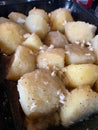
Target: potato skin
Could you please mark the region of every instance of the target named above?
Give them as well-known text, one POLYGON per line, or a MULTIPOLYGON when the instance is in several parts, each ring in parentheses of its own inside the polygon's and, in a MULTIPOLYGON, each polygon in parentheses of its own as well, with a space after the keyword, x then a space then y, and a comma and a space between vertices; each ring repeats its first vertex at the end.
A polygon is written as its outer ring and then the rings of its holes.
POLYGON ((18 46, 14 55, 11 60, 11 64, 9 65, 8 72, 6 78, 6 79, 16 81, 24 74, 28 72, 29 72, 33 71, 36 67, 36 59, 35 54, 32 52, 33 51, 23 46, 18 46))
POLYGON ((98 77, 98 66, 94 64, 72 64, 70 65, 66 66, 68 67, 63 68, 61 74, 62 72, 61 76, 62 75, 61 77, 63 80, 66 86, 69 88, 72 87, 70 88, 75 88, 80 86, 83 85, 90 85, 92 87, 96 81, 98 77))
POLYGON ((19 100, 23 110, 27 117, 33 119, 38 119, 38 117, 49 114, 49 113, 54 112, 59 108, 59 96, 58 92, 62 91, 63 84, 60 79, 56 76, 52 76, 50 71, 43 69, 36 69, 36 70, 30 73, 28 73, 22 76, 18 81, 18 83, 17 88, 19 93, 20 99, 21 100, 19 100))
POLYGON ((70 125, 80 120, 86 119, 88 117, 94 113, 98 113, 98 93, 94 92, 89 86, 82 86, 82 87, 74 89, 71 93, 69 93, 66 99, 66 101, 62 107, 61 106, 60 114, 62 126, 63 124, 65 127, 70 125))
POLYGON ((26 33, 24 29, 19 25, 13 22, 5 22, 1 24, 0 25, 0 47, 2 51, 8 55, 14 53, 18 45, 19 45, 23 42, 24 38, 23 35, 26 33))

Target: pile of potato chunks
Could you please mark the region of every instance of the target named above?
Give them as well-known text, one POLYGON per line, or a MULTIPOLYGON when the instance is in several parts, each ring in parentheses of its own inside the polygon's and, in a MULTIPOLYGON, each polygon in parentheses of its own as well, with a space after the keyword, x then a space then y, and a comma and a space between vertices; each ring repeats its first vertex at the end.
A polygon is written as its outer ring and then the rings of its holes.
POLYGON ((70 10, 64 8, 60 8, 55 10, 48 13, 42 9, 34 8, 29 11, 27 16, 21 13, 17 12, 11 12, 8 16, 8 18, 0 17, 0 49, 7 57, 11 57, 8 64, 6 76, 6 79, 10 81, 17 82, 17 89, 19 93, 19 98, 20 104, 26 116, 27 130, 39 130, 47 128, 48 126, 61 124, 65 127, 70 125, 80 120, 84 119, 90 115, 98 112, 98 35, 95 35, 97 28, 96 26, 82 21, 75 21, 71 14, 70 10))

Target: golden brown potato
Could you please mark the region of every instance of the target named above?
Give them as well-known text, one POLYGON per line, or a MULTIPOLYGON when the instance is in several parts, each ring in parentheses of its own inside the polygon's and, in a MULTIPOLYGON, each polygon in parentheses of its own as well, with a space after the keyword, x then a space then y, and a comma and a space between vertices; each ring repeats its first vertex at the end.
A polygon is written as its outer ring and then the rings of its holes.
POLYGON ((23 45, 31 49, 32 50, 39 50, 40 48, 43 44, 41 40, 38 35, 37 36, 34 32, 33 34, 29 35, 31 34, 27 34, 23 36, 26 37, 26 38, 22 44, 23 45))
POLYGON ((24 13, 15 12, 11 12, 8 16, 9 19, 17 23, 21 24, 21 25, 25 23, 26 15, 22 14, 24 13))
POLYGON ((60 113, 61 121, 62 125, 67 126, 68 126, 75 123, 76 122, 80 121, 84 119, 86 119, 86 118, 94 113, 98 113, 98 93, 94 92, 95 91, 92 91, 90 87, 85 86, 83 87, 74 89, 72 92, 67 95, 66 100, 64 104, 61 108, 60 113))
POLYGON ((65 45, 68 44, 67 38, 61 33, 58 31, 50 31, 47 35, 44 41, 45 41, 45 44, 49 46, 50 45, 54 45, 54 47, 59 48, 65 48, 65 45))
POLYGON ((24 37, 23 36, 25 33, 24 29, 19 25, 13 22, 5 22, 1 24, 0 25, 0 48, 3 52, 7 54, 11 54, 16 50, 17 46, 21 44, 24 40, 24 37))
POLYGON ((8 73, 6 77, 8 80, 17 80, 24 74, 28 72, 29 72, 33 71, 36 67, 35 55, 34 54, 31 50, 23 46, 18 46, 14 55, 14 57, 13 57, 11 62, 12 62, 9 67, 8 69, 8 73))
POLYGON ((91 41, 93 49, 94 49, 97 59, 96 63, 98 66, 98 35, 96 35, 91 41))
POLYGON ((96 63, 96 56, 94 52, 95 51, 90 51, 89 48, 85 47, 81 47, 80 45, 74 44, 67 44, 69 45, 65 45, 65 53, 66 57, 65 55, 65 61, 66 65, 72 64, 76 64, 91 63, 96 63))
POLYGON ((64 30, 64 24, 65 26, 66 22, 73 21, 73 19, 71 13, 68 9, 62 8, 60 8, 55 10, 49 13, 51 14, 49 14, 51 29, 54 30, 58 30, 64 33, 65 28, 64 30))
POLYGON ((62 71, 61 76, 66 86, 69 87, 73 88, 78 87, 82 85, 90 85, 92 87, 96 81, 98 77, 98 66, 93 64, 76 64, 78 65, 74 64, 72 64, 62 69, 62 71))
POLYGON ((45 10, 36 8, 35 7, 28 12, 29 14, 30 15, 35 14, 39 15, 44 18, 47 22, 49 22, 49 18, 47 12, 45 10))
POLYGON ((62 87, 64 87, 64 86, 60 79, 56 76, 52 76, 50 71, 49 70, 41 69, 36 69, 36 70, 30 73, 24 74, 18 81, 17 87, 19 94, 20 98, 19 100, 21 105, 24 112, 27 117, 33 120, 43 116, 48 115, 53 112, 54 114, 59 107, 60 100, 60 96, 62 93, 62 87))
POLYGON ((53 49, 49 48, 45 51, 40 51, 40 52, 37 58, 37 62, 38 68, 53 68, 51 69, 59 68, 63 68, 65 63, 65 52, 63 48, 51 48, 53 49))
POLYGON ((96 26, 82 21, 72 21, 74 22, 69 22, 65 24, 65 33, 68 39, 71 43, 80 42, 81 43, 90 41, 94 36, 95 34, 95 32, 97 28, 96 26))
POLYGON ((35 14, 34 14, 27 16, 27 17, 25 21, 25 25, 27 29, 30 33, 35 33, 42 39, 44 39, 47 34, 49 30, 49 25, 44 18, 39 15, 35 14))

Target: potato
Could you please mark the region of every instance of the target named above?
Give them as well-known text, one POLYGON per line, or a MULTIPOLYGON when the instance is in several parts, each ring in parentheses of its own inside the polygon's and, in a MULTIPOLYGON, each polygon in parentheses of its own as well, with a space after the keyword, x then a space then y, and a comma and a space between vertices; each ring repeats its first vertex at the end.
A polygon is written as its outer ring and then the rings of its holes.
POLYGON ((94 113, 98 113, 98 93, 97 93, 93 91, 92 91, 90 87, 84 86, 84 87, 73 89, 75 90, 71 91, 72 92, 68 94, 66 100, 64 104, 61 108, 60 112, 60 116, 62 125, 67 126, 68 126, 74 123, 82 120, 87 118, 89 116, 93 114, 94 113))
POLYGON ((23 45, 31 49, 32 50, 39 50, 40 48, 43 44, 41 40, 38 35, 37 36, 34 32, 33 34, 27 36, 27 37, 22 44, 23 45))
POLYGON ((13 22, 5 22, 1 24, 0 25, 0 49, 5 53, 8 55, 13 54, 11 53, 15 52, 16 49, 18 45, 20 45, 24 40, 23 34, 24 35, 26 33, 24 29, 19 25, 13 22))
POLYGON ((4 23, 5 22, 9 22, 10 20, 9 19, 4 17, 0 17, 0 24, 4 23))
POLYGON ((96 81, 98 77, 98 66, 93 64, 81 64, 75 65, 77 64, 73 64, 69 65, 66 67, 62 69, 62 73, 61 75, 63 76, 61 76, 64 82, 67 87, 75 88, 80 86, 83 85, 90 85, 92 87, 96 81))
POLYGON ((72 21, 74 22, 69 22, 65 24, 65 33, 70 43, 71 41, 71 43, 80 42, 81 43, 90 41, 95 35, 95 34, 97 27, 94 25, 81 21, 72 21))
POLYGON ((45 51, 40 51, 40 52, 37 58, 37 64, 38 68, 48 68, 52 69, 56 68, 60 69, 60 68, 64 67, 65 59, 65 52, 63 48, 53 48, 55 49, 51 48, 53 49, 49 48, 45 51))
POLYGON ((96 56, 94 52, 95 51, 90 51, 89 48, 85 47, 81 47, 80 45, 74 44, 67 44, 69 45, 65 45, 65 52, 66 56, 65 57, 65 61, 66 65, 72 64, 76 64, 91 63, 96 63, 96 56))
POLYGON ((58 30, 62 32, 63 34, 65 29, 64 28, 65 23, 70 21, 74 21, 73 20, 71 13, 68 9, 62 8, 60 8, 55 10, 49 13, 51 14, 49 14, 51 29, 54 30, 58 30))
POLYGON ((65 48, 65 45, 68 44, 67 38, 61 33, 58 31, 50 31, 47 35, 44 41, 45 41, 45 44, 49 46, 50 45, 54 45, 54 47, 59 48, 65 48))
POLYGON ((8 16, 9 19, 17 23, 21 24, 21 25, 25 23, 26 15, 22 14, 24 13, 15 12, 11 12, 8 16))
POLYGON ((33 71, 36 67, 36 61, 34 53, 29 49, 23 46, 18 46, 15 53, 13 58, 12 59, 11 63, 8 69, 8 73, 6 77, 8 80, 15 80, 15 81, 19 79, 22 75, 28 72, 29 72, 33 71))
POLYGON ((96 63, 98 66, 98 35, 96 35, 91 41, 93 49, 94 49, 97 59, 96 63))
POLYGON ((25 21, 25 27, 27 28, 28 32, 32 33, 36 33, 41 39, 44 39, 47 34, 49 30, 49 25, 44 18, 39 15, 35 14, 34 14, 27 16, 27 17, 25 21))
POLYGON ((49 70, 41 69, 36 69, 36 70, 30 73, 24 74, 18 81, 17 87, 19 94, 20 99, 19 100, 22 108, 25 114, 28 118, 33 120, 35 119, 39 119, 40 117, 48 115, 53 112, 54 113, 59 108, 60 98, 60 91, 62 94, 62 87, 64 87, 64 86, 60 79, 56 76, 52 76, 50 71, 49 70))
POLYGON ((44 18, 47 22, 49 22, 49 18, 47 12, 45 10, 36 8, 35 7, 28 12, 29 14, 30 15, 35 14, 39 15, 44 18))

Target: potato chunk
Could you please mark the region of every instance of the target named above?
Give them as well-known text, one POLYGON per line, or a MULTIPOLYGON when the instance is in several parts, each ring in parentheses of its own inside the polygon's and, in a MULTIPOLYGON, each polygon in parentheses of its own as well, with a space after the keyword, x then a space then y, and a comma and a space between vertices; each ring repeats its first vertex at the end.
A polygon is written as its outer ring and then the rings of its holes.
POLYGON ((64 33, 64 29, 65 31, 64 26, 64 25, 66 22, 73 21, 73 19, 71 13, 68 9, 62 8, 58 8, 60 9, 57 9, 51 12, 49 15, 51 28, 53 30, 58 30, 62 32, 63 33, 64 33))
POLYGON ((24 74, 28 72, 29 72, 33 71, 36 67, 35 56, 33 52, 29 49, 25 47, 21 46, 18 46, 14 55, 14 57, 13 57, 11 62, 12 62, 9 67, 7 77, 5 77, 9 80, 17 80, 24 74))
POLYGON ((15 12, 11 12, 8 16, 9 19, 21 25, 25 23, 26 15, 22 14, 24 13, 15 12))
POLYGON ((47 67, 54 69, 52 68, 58 67, 56 68, 60 68, 64 67, 65 59, 65 52, 63 48, 53 48, 55 49, 51 48, 53 49, 50 48, 49 50, 49 48, 45 51, 40 51, 40 52, 37 58, 37 62, 38 68, 49 68, 47 67))
POLYGON ((93 64, 81 64, 75 65, 77 64, 72 64, 70 65, 69 65, 66 67, 62 69, 63 74, 60 75, 62 75, 62 79, 63 79, 67 87, 69 87, 73 88, 78 87, 82 85, 90 85, 92 87, 96 81, 98 77, 98 66, 93 64))
POLYGON ((1 24, 0 25, 0 47, 3 52, 7 54, 11 54, 16 50, 17 46, 21 44, 22 43, 24 39, 23 36, 25 33, 24 29, 19 25, 13 22, 5 22, 1 24))
POLYGON ((96 65, 97 64, 98 66, 98 35, 96 35, 91 41, 93 49, 94 49, 97 59, 96 65))
POLYGON ((72 64, 76 64, 91 63, 96 63, 96 56, 94 52, 95 51, 90 51, 89 48, 85 47, 81 47, 80 45, 74 44, 67 44, 69 45, 65 45, 65 54, 66 54, 65 58, 66 60, 65 61, 66 65, 72 64))
POLYGON ((98 113, 98 93, 97 93, 93 91, 92 91, 90 87, 85 86, 83 87, 74 89, 69 95, 68 93, 68 95, 66 99, 67 99, 64 104, 61 108, 60 113, 61 121, 62 125, 67 126, 68 126, 76 122, 78 122, 78 121, 86 118, 94 113, 98 113))
POLYGON ((18 82, 17 86, 20 98, 20 103, 24 112, 28 118, 32 119, 38 119, 40 117, 50 114, 52 112, 56 112, 59 106, 59 94, 60 90, 62 93, 62 87, 64 87, 62 83, 58 77, 56 76, 52 76, 50 71, 43 69, 36 69, 36 70, 30 73, 24 74, 18 81, 18 82))
POLYGON ((27 34, 23 37, 26 37, 26 38, 22 44, 23 45, 31 49, 32 50, 39 50, 40 48, 43 44, 41 40, 38 35, 37 36, 34 32, 33 34, 29 35, 31 34, 27 34), (26 36, 26 35, 27 35, 28 36, 26 36))
POLYGON ((36 8, 35 7, 28 12, 29 14, 30 15, 35 14, 39 15, 44 18, 47 22, 49 22, 49 18, 47 12, 45 10, 36 8))
POLYGON ((85 22, 79 21, 76 22, 76 21, 72 22, 69 22, 65 24, 65 33, 68 39, 71 43, 80 42, 81 43, 90 41, 95 35, 95 32, 97 28, 96 26, 85 22))
POLYGON ((32 14, 32 15, 27 16, 25 23, 25 25, 27 29, 30 33, 35 33, 42 39, 44 39, 47 34, 49 30, 49 25, 46 21, 42 16, 36 14, 32 14))
POLYGON ((61 33, 58 31, 50 31, 47 35, 44 41, 45 41, 45 44, 49 46, 50 45, 54 45, 54 47, 59 48, 65 48, 65 45, 68 44, 67 38, 61 33))

